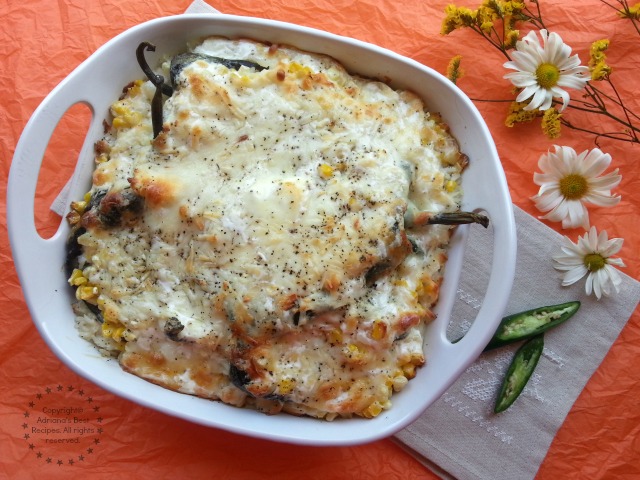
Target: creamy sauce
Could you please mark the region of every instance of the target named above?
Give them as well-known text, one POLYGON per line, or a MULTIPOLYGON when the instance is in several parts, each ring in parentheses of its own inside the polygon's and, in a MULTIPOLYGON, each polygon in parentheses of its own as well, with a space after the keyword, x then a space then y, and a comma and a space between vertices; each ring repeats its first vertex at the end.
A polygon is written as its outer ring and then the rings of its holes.
POLYGON ((391 393, 424 362, 421 328, 434 317, 430 309, 436 301, 451 227, 431 226, 405 230, 403 217, 408 205, 434 213, 458 210, 461 194, 458 184, 463 162, 455 141, 415 95, 348 74, 338 63, 328 57, 254 42, 209 38, 194 51, 231 59, 245 59, 269 68, 261 71, 244 66, 237 71, 203 59, 190 63, 181 71, 174 93, 164 104, 164 130, 151 142, 150 101, 154 88, 149 82, 136 84, 112 108, 114 125, 104 140, 109 152, 99 155, 91 193, 131 190, 145 202, 141 212, 116 227, 92 226, 78 239, 83 248, 82 275, 99 294, 87 300, 100 307, 106 323, 126 332, 121 335, 106 333, 124 369, 171 389, 239 405, 248 405, 273 413, 281 410, 327 418, 357 414, 370 418, 389 406, 391 393))

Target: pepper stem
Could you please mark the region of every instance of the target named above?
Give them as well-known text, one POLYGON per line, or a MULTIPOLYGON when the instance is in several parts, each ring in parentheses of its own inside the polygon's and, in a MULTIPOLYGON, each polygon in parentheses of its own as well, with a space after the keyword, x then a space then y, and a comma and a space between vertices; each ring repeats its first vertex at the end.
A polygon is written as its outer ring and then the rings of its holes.
POLYGON ((164 82, 164 76, 154 73, 148 64, 144 55, 145 51, 155 51, 156 46, 148 42, 141 42, 136 49, 136 57, 139 65, 147 77, 156 88, 156 91, 152 100, 151 109, 153 133, 153 138, 156 138, 163 128, 163 109, 162 94, 169 96, 173 95, 173 88, 164 82))
POLYGON ((489 224, 489 218, 484 215, 472 212, 463 212, 435 213, 407 210, 404 217, 405 228, 423 226, 429 224, 436 224, 453 225, 477 223, 487 228, 489 224))

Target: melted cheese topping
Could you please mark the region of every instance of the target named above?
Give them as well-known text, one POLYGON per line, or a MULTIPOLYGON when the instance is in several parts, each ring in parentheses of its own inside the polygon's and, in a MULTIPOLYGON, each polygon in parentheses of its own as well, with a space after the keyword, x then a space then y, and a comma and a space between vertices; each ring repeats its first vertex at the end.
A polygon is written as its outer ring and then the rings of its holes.
POLYGON ((106 223, 89 210, 81 216, 86 232, 78 238, 83 250, 77 295, 100 309, 104 324, 87 322, 88 311, 77 305, 83 335, 105 349, 105 337, 125 370, 171 389, 240 406, 249 405, 271 413, 281 410, 331 419, 356 414, 371 418, 390 405, 390 398, 424 362, 421 328, 434 317, 430 309, 436 301, 451 228, 444 226, 405 228, 404 215, 408 207, 432 213, 458 211, 461 192, 457 185, 464 162, 454 139, 414 94, 351 75, 332 58, 281 46, 268 46, 253 41, 208 38, 193 51, 224 58, 249 60, 268 68, 260 70, 244 66, 236 70, 203 58, 189 63, 180 71, 174 93, 164 104, 164 129, 151 142, 150 100, 155 88, 148 82, 136 82, 112 108, 114 119, 109 133, 97 146, 97 161, 91 194, 94 199, 124 192, 141 208, 121 207, 106 223))

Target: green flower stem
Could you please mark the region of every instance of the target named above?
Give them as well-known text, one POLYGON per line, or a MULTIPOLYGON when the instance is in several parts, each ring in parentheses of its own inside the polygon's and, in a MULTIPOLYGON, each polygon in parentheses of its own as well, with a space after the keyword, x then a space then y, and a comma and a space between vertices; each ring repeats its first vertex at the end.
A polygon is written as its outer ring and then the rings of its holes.
POLYGON ((640 133, 640 129, 632 123, 631 116, 638 118, 638 116, 625 107, 619 94, 611 82, 608 81, 616 94, 616 98, 609 96, 590 83, 584 88, 588 95, 596 104, 595 106, 579 101, 569 104, 567 108, 597 114, 605 116, 613 120, 628 129, 627 135, 632 138, 632 142, 640 143, 637 133, 640 133), (608 99, 617 105, 621 107, 625 115, 625 119, 613 114, 607 110, 603 97, 608 99), (583 106, 576 105, 576 103, 582 104, 583 106))
POLYGON ((471 30, 475 32, 487 40, 491 45, 497 49, 506 57, 508 61, 512 61, 504 46, 504 42, 499 41, 500 36, 493 26, 491 29, 492 33, 495 35, 496 39, 495 39, 490 35, 484 34, 486 33, 476 26, 470 26, 471 30))
POLYGON ((630 10, 629 4, 627 0, 615 0, 621 7, 617 7, 611 4, 604 0, 600 2, 606 5, 620 13, 626 18, 630 20, 637 33, 640 35, 640 26, 637 21, 634 17, 630 10))
POLYGON ((607 80, 612 89, 615 94, 617 100, 615 103, 619 105, 622 109, 630 129, 630 133, 634 138, 638 142, 638 138, 637 134, 640 130, 634 126, 630 117, 632 116, 638 119, 638 116, 631 111, 625 106, 621 97, 618 91, 615 86, 611 81, 609 77, 607 80))
POLYGON ((631 122, 631 116, 640 121, 640 116, 639 116, 630 110, 625 106, 623 101, 617 89, 609 77, 607 77, 606 80, 615 94, 615 97, 608 95, 593 85, 589 85, 598 95, 606 98, 620 107, 624 112, 627 119, 630 124, 631 122))
POLYGON ((639 143, 637 139, 633 137, 629 134, 624 132, 598 132, 577 126, 573 124, 568 121, 564 117, 560 117, 560 121, 562 125, 570 129, 586 133, 596 136, 596 145, 598 145, 597 138, 606 138, 614 140, 632 143, 639 143))
POLYGON ((538 12, 534 14, 526 5, 524 11, 528 13, 528 18, 525 20, 531 23, 539 29, 547 29, 543 21, 539 3, 537 0, 532 0, 531 3, 535 3, 537 11, 538 12))

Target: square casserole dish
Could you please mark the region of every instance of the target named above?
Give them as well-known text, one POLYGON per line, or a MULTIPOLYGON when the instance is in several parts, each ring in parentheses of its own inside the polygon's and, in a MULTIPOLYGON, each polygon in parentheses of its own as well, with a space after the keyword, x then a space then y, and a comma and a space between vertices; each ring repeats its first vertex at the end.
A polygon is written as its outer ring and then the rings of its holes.
POLYGON ((408 425, 436 400, 477 357, 488 342, 501 318, 509 297, 515 271, 516 239, 512 205, 505 177, 492 138, 481 116, 468 97, 446 78, 422 64, 371 44, 296 25, 261 19, 216 14, 162 17, 129 29, 105 44, 61 82, 45 99, 30 119, 17 145, 9 177, 7 211, 11 248, 21 284, 33 321, 49 347, 72 370, 110 392, 150 408, 203 425, 269 440, 308 445, 353 445, 372 441, 391 435, 408 425), (269 416, 262 413, 167 390, 123 371, 116 361, 103 358, 93 346, 78 336, 71 307, 74 297, 64 273, 65 243, 70 228, 63 220, 55 235, 45 241, 36 232, 33 215, 34 197, 38 175, 47 144, 59 120, 76 102, 88 105, 93 115, 71 184, 70 199, 81 198, 91 184, 94 142, 101 138, 110 104, 118 98, 124 85, 143 76, 133 54, 139 43, 146 41, 156 44, 158 53, 173 55, 185 50, 188 43, 210 35, 250 39, 294 46, 300 49, 329 55, 341 62, 350 73, 384 80, 393 87, 412 90, 423 99, 429 111, 438 112, 459 142, 462 151, 470 157, 470 164, 463 174, 463 210, 483 211, 490 217, 494 240, 491 271, 484 301, 472 326, 462 341, 453 344, 447 340, 446 329, 456 294, 468 228, 464 226, 458 228, 452 239, 439 302, 435 309, 437 317, 425 331, 426 363, 404 389, 392 397, 393 406, 373 419, 340 419, 332 422, 284 414, 269 416))

